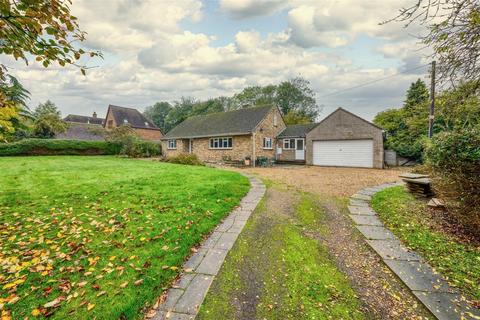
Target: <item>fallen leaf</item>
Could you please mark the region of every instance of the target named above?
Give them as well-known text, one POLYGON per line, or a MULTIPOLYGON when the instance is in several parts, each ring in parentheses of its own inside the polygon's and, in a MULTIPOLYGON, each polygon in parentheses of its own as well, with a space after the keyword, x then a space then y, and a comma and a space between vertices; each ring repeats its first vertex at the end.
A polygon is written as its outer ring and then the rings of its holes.
POLYGON ((36 317, 40 315, 41 313, 39 309, 33 309, 31 313, 32 316, 36 317))
POLYGON ((106 291, 102 291, 100 292, 95 296, 98 297, 102 296, 106 294, 106 291))
POLYGON ((92 310, 95 306, 95 304, 88 303, 87 307, 87 311, 88 311, 92 310))
POLYGON ((136 286, 138 286, 142 284, 144 280, 142 279, 140 279, 134 282, 135 287, 136 286))
POLYGON ((128 284, 130 282, 127 281, 123 283, 120 285, 120 288, 125 288, 128 284))

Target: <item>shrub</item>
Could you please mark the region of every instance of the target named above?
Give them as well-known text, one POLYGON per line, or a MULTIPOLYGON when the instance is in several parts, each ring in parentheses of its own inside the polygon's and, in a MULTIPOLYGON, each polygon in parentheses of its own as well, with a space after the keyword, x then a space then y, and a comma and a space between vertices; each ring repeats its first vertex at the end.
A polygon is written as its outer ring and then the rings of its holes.
POLYGON ((430 170, 432 175, 434 189, 442 198, 446 200, 450 210, 464 225, 480 234, 480 133, 480 129, 468 129, 454 132, 446 132, 435 135, 431 142, 427 146, 425 153, 426 163, 430 170))
POLYGON ((187 165, 198 165, 202 166, 205 164, 201 161, 200 161, 196 155, 184 153, 177 156, 168 158, 166 161, 172 163, 187 165))
POLYGON ((123 140, 121 149, 120 154, 135 158, 157 156, 161 154, 161 148, 160 144, 151 141, 143 140, 134 136, 133 138, 125 139, 123 140))
POLYGON ((11 143, 0 144, 0 156, 34 155, 110 155, 119 154, 122 145, 113 142, 99 141, 73 140, 34 139, 25 139, 20 141, 11 143))

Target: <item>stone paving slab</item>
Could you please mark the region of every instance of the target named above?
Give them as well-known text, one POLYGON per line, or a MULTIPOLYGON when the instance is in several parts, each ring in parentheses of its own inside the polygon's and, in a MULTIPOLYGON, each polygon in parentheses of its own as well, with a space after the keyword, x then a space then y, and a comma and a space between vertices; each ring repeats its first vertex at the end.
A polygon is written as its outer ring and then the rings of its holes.
POLYGON ((436 292, 413 291, 413 293, 427 308, 438 320, 450 320, 454 319, 465 320, 470 320, 479 319, 480 313, 478 310, 473 310, 464 300, 459 294, 452 293, 436 292))
POLYGON ((384 260, 388 259, 392 259, 410 261, 419 261, 420 257, 414 252, 410 251, 404 247, 398 240, 394 239, 395 240, 367 240, 367 242, 384 260))
POLYGON ((370 208, 366 206, 348 206, 349 211, 351 214, 360 215, 376 215, 374 211, 370 208))
POLYGON ((401 182, 384 184, 362 190, 350 198, 349 210, 356 227, 365 237, 366 241, 385 263, 405 284, 426 308, 439 320, 462 319, 480 319, 480 310, 472 308, 456 290, 449 286, 448 282, 432 269, 430 265, 421 259, 419 255, 403 246, 393 233, 384 227, 378 216, 371 207, 369 202, 375 193, 386 188, 404 184, 401 182), (373 215, 366 214, 362 212, 372 212, 373 215), (374 225, 364 225, 370 223, 374 225))
POLYGON ((450 288, 447 282, 440 277, 428 264, 415 261, 387 260, 385 262, 390 269, 400 277, 407 286, 412 290, 419 291, 442 292, 449 292, 450 288))
POLYGON ((352 214, 351 216, 350 214, 351 219, 358 225, 378 226, 383 226, 382 222, 374 215, 356 215, 352 214))
POLYGON ((235 209, 219 224, 208 238, 203 242, 199 248, 187 261, 183 266, 184 272, 172 287, 167 292, 166 299, 160 306, 153 320, 191 320, 195 318, 199 308, 203 301, 214 278, 217 274, 228 252, 233 246, 235 242, 251 214, 262 198, 266 190, 262 182, 258 179, 248 175, 244 175, 249 178, 251 186, 250 190, 247 194, 241 201, 239 206, 235 209))
POLYGON ((357 225, 356 227, 367 239, 376 240, 382 240, 395 239, 395 237, 392 232, 382 226, 367 226, 357 225))

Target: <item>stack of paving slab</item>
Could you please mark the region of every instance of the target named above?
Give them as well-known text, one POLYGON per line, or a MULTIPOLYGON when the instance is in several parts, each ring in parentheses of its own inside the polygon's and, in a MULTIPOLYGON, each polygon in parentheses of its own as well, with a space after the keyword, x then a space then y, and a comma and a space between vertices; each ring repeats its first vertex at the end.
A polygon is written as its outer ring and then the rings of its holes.
POLYGON ((428 176, 423 174, 406 173, 398 176, 405 182, 408 189, 411 193, 418 197, 427 198, 431 198, 434 194, 431 188, 430 180, 428 176))
POLYGON ((348 208, 352 219, 356 227, 365 237, 368 244, 382 259, 386 264, 436 318, 441 320, 460 319, 480 319, 480 310, 472 308, 457 290, 449 286, 448 282, 444 279, 426 262, 415 252, 410 250, 403 245, 390 230, 385 227, 374 210, 370 206, 371 197, 377 192, 389 187, 398 185, 402 183, 390 183, 364 189, 351 197, 348 208))

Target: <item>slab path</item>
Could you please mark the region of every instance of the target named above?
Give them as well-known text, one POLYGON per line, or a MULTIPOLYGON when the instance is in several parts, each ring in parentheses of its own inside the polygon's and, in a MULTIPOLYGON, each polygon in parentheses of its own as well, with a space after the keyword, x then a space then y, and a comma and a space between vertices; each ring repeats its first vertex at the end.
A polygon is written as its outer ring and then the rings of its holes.
POLYGON ((470 307, 463 296, 455 289, 449 286, 448 282, 444 279, 426 262, 416 253, 406 248, 395 236, 392 232, 385 228, 375 212, 370 205, 371 198, 375 193, 392 186, 398 185, 401 183, 389 183, 363 189, 351 197, 349 208, 350 216, 356 225, 357 229, 366 237, 368 243, 384 262, 405 284, 412 292, 438 320, 461 319, 480 319, 480 311, 470 307))
POLYGON ((263 183, 258 179, 250 175, 245 174, 250 180, 251 188, 247 195, 240 201, 240 206, 233 210, 202 244, 183 266, 184 272, 172 288, 168 290, 165 301, 160 305, 157 314, 152 318, 155 320, 181 320, 194 319, 198 312, 198 310, 204 299, 227 254, 232 247, 251 214, 255 209, 265 193, 266 189, 263 183))

